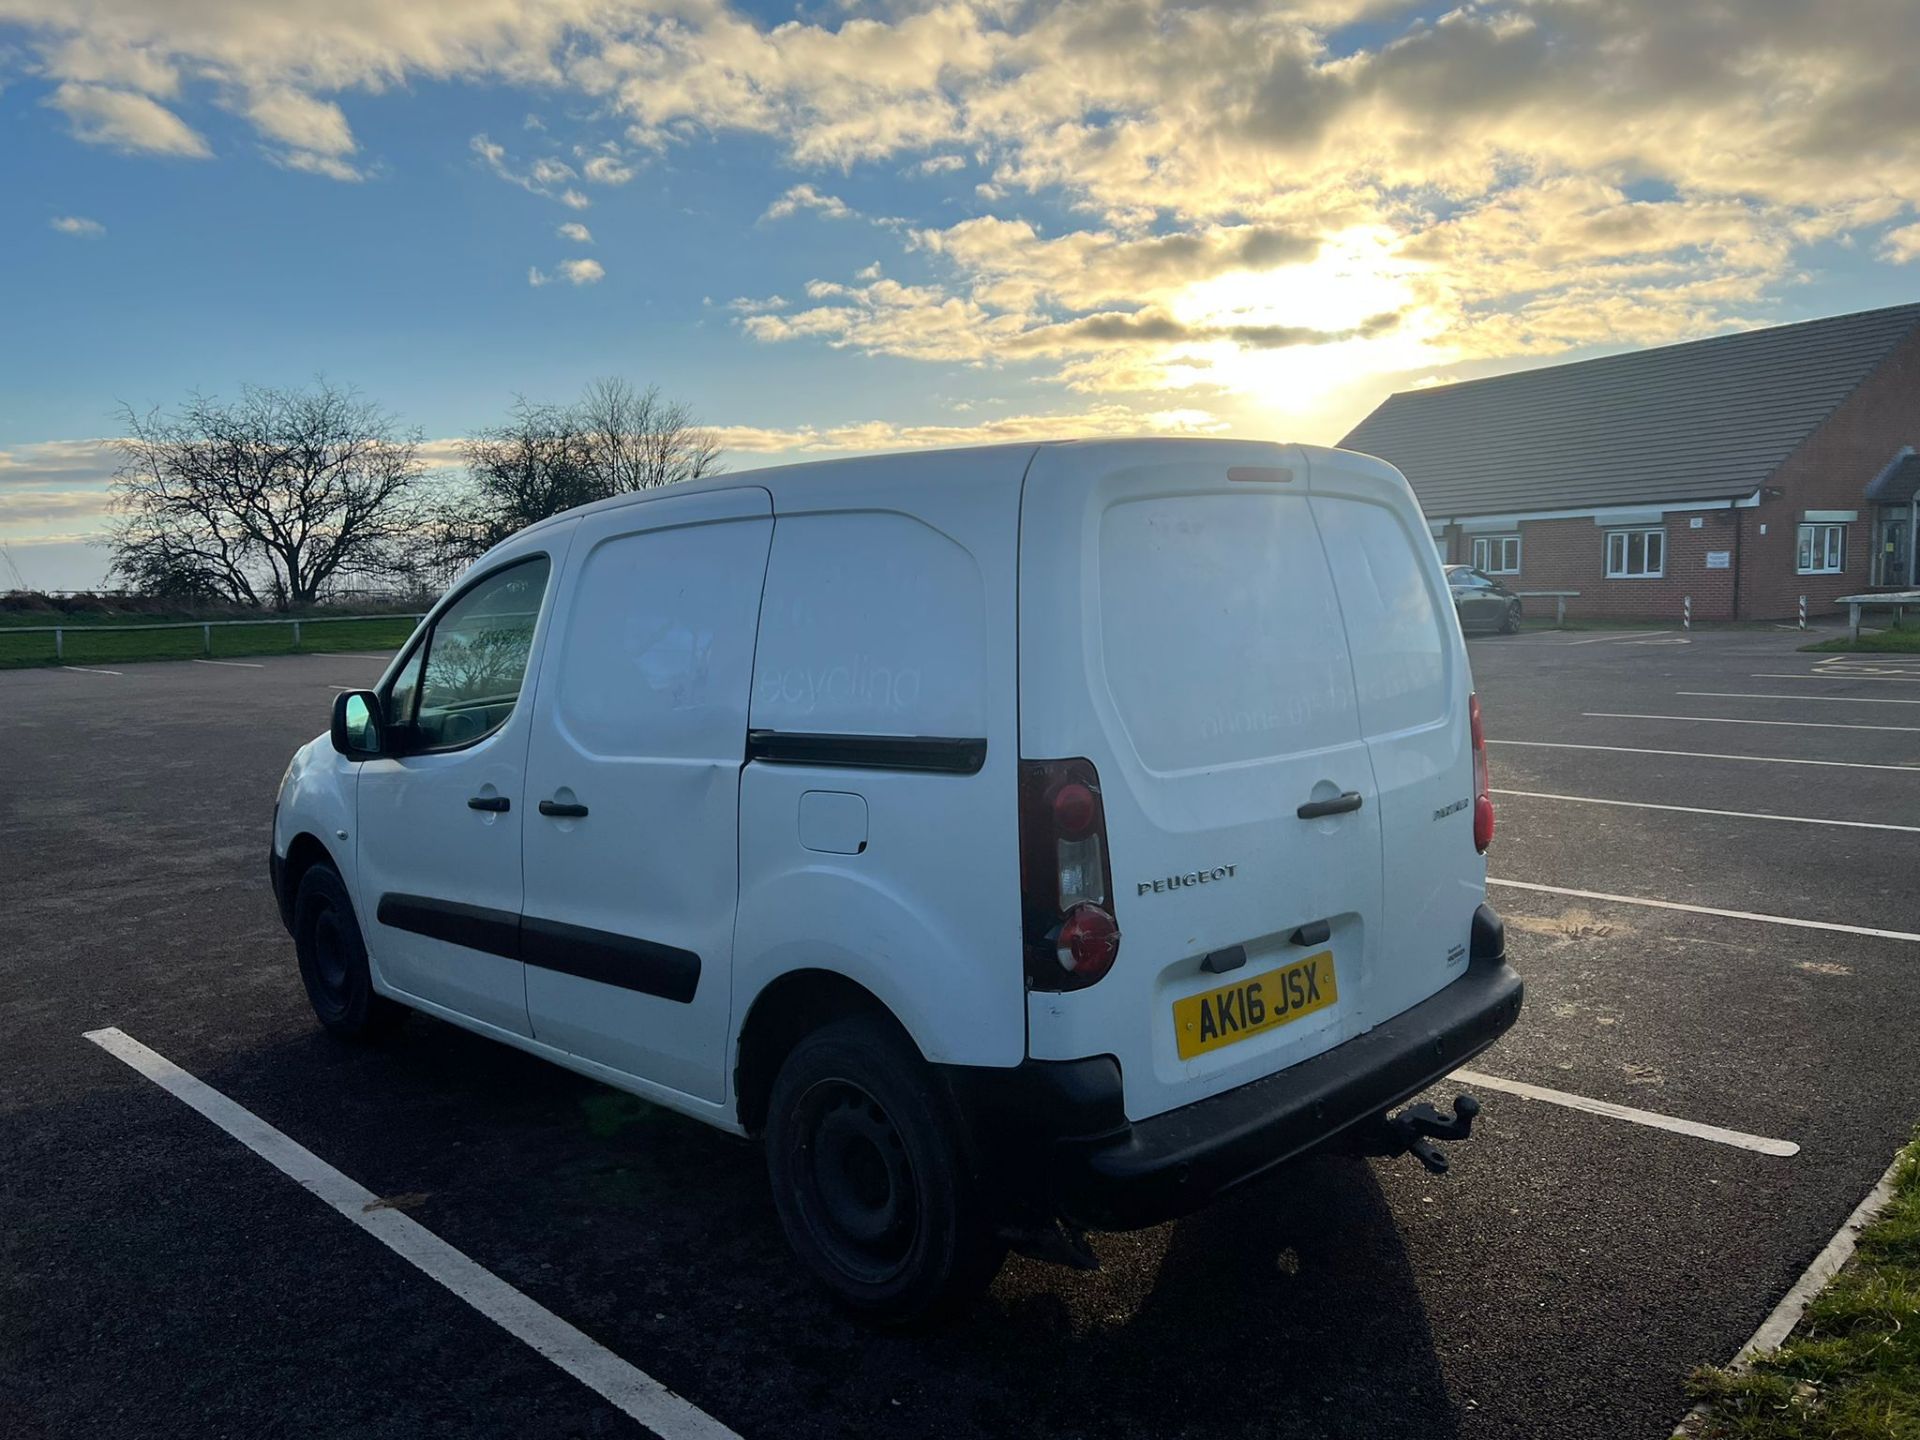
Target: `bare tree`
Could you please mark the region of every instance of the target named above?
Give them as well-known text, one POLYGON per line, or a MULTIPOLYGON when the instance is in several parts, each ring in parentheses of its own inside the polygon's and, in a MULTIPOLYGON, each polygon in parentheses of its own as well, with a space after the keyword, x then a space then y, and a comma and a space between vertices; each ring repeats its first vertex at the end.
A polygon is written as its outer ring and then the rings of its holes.
POLYGON ((720 447, 714 432, 697 424, 685 403, 664 401, 656 385, 638 392, 624 379, 612 377, 591 381, 573 410, 576 422, 585 439, 592 474, 607 495, 642 490, 696 478, 719 470, 720 447))
POLYGON ((135 586, 161 584, 175 592, 210 589, 239 604, 310 604, 345 576, 387 577, 404 569, 403 550, 423 518, 418 433, 401 432, 392 417, 354 392, 321 381, 303 390, 246 387, 236 403, 196 394, 175 414, 125 412, 125 437, 118 442, 112 572, 135 586))
POLYGON ((441 580, 518 530, 561 511, 622 493, 674 483, 719 471, 720 448, 713 432, 698 425, 686 404, 664 400, 655 386, 639 392, 621 378, 592 381, 575 405, 559 406, 517 399, 507 424, 480 431, 461 445, 467 474, 435 500, 414 551, 419 572, 441 580))

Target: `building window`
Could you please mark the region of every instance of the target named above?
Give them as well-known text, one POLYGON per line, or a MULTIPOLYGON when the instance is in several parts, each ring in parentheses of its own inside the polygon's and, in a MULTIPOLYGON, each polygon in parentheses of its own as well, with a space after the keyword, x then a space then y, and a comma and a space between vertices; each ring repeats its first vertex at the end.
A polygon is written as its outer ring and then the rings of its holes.
POLYGON ((1658 578, 1664 575, 1664 528, 1659 528, 1609 531, 1606 535, 1606 578, 1658 578))
POLYGON ((1472 542, 1472 563, 1475 568, 1487 574, 1511 575, 1521 573, 1521 538, 1518 534, 1504 535, 1476 536, 1472 542))
POLYGON ((1797 572, 1801 574, 1837 574, 1844 570, 1844 553, 1845 525, 1836 524, 1803 524, 1798 527, 1797 572))

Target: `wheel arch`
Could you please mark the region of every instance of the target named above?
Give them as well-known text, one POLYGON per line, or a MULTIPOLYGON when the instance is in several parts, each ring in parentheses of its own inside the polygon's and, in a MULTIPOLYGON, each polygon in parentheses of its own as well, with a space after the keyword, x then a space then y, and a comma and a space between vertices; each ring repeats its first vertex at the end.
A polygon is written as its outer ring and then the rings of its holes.
POLYGON ((314 864, 325 863, 341 875, 344 883, 345 876, 331 852, 319 838, 310 832, 302 830, 290 840, 282 869, 283 880, 279 900, 283 922, 291 929, 295 902, 301 882, 314 864))
POLYGON ((738 1032, 733 1078, 737 1119, 748 1135, 758 1134, 763 1130, 772 1086, 787 1055, 806 1034, 834 1020, 853 1015, 872 1015, 893 1027, 918 1054, 921 1050, 904 1024, 873 991, 842 973, 817 966, 785 971, 766 984, 755 997, 738 1032))

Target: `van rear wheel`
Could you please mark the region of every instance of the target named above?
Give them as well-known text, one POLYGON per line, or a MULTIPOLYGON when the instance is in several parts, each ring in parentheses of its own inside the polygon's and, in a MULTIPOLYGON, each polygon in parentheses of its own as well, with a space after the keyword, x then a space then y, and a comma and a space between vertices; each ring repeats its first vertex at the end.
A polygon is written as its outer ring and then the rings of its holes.
POLYGON ((772 1089, 766 1133, 767 1160, 775 1205, 790 1246, 840 1303, 865 1317, 892 1324, 918 1323, 946 1314, 981 1293, 1004 1261, 1005 1247, 994 1235, 959 1117, 923 1061, 895 1028, 879 1018, 862 1016, 833 1022, 805 1036, 787 1056, 772 1089))
POLYGON ((293 933, 300 972, 312 1009, 323 1026, 334 1034, 353 1039, 370 1038, 392 1031, 408 1016, 406 1008, 374 991, 365 946, 343 881, 329 864, 315 864, 303 875, 295 897, 293 933))

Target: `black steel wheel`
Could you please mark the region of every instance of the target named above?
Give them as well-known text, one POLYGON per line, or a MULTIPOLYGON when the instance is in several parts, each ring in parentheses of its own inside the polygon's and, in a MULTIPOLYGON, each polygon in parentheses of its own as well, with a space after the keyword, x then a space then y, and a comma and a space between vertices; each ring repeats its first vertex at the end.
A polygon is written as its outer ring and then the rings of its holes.
POLYGON ((364 943, 344 883, 329 864, 315 864, 302 877, 295 900, 293 933, 300 972, 314 1014, 328 1031, 349 1038, 366 1038, 392 1031, 408 1014, 404 1007, 374 992, 364 943))
POLYGON ((834 1021, 804 1037, 787 1056, 773 1086, 765 1142, 774 1202, 788 1240, 799 1258, 840 1302, 867 1318, 897 1324, 925 1321, 949 1312, 982 1292, 1005 1258, 1005 1247, 996 1239, 961 1120, 936 1077, 895 1025, 876 1015, 834 1021))

